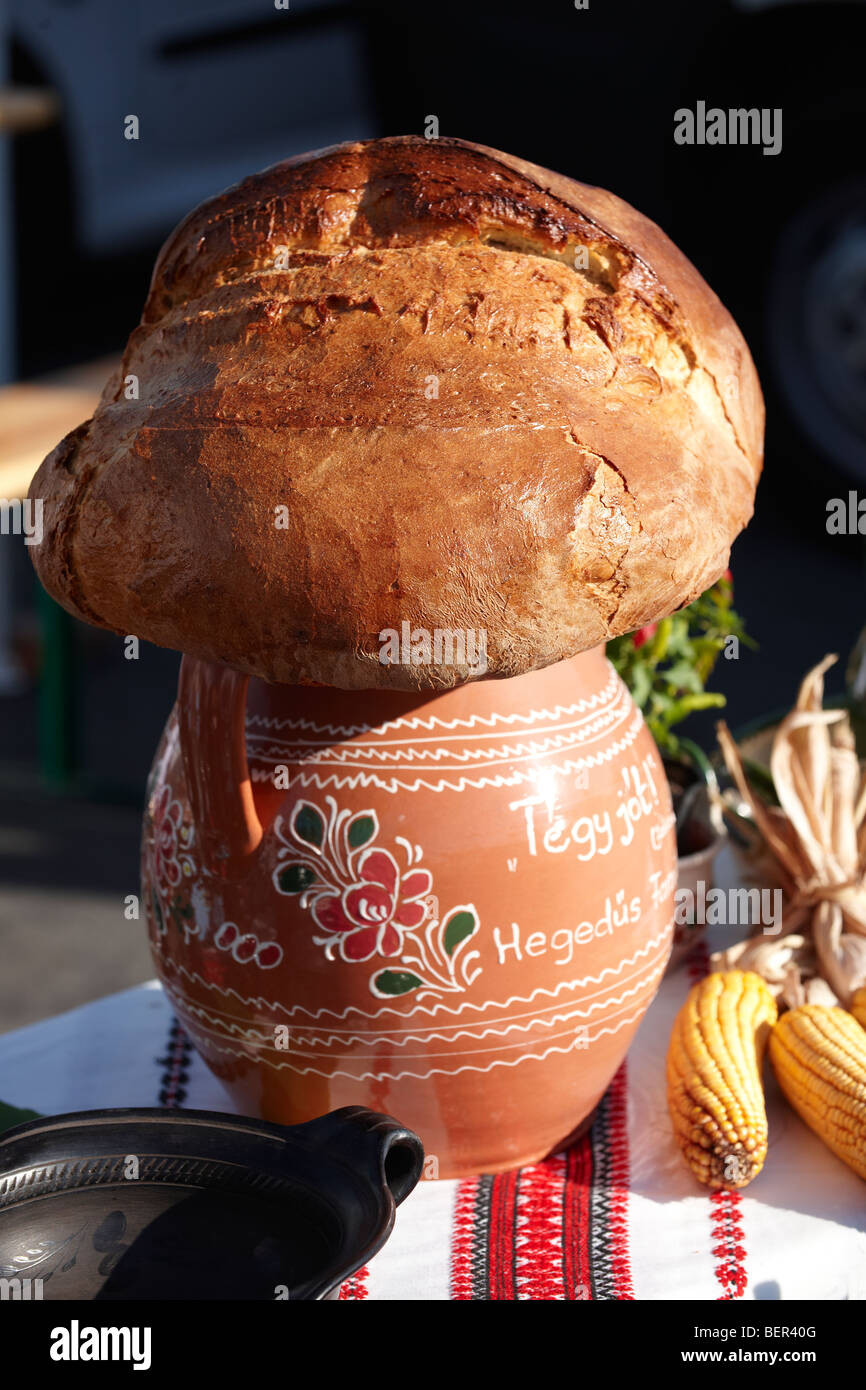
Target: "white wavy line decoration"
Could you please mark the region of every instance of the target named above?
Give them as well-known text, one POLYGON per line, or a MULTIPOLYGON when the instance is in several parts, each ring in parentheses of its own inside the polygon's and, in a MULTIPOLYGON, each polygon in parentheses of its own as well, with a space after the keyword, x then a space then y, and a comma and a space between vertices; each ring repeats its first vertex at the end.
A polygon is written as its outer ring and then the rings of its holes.
MULTIPOLYGON (((525 1040, 501 1044, 497 1047, 471 1048, 447 1054, 456 1057, 476 1055, 479 1050, 484 1053, 498 1053, 513 1052, 525 1046, 525 1040)), ((443 1053, 431 1053, 428 1048, 417 1054, 408 1054, 399 1060, 412 1060, 443 1056, 443 1053)), ((245 1056, 256 1055, 258 1060, 267 1061, 266 1056, 258 1056, 264 1049, 259 1049, 253 1042, 245 1047, 245 1056)), ((333 1055, 330 1060, 352 1060, 360 1055, 356 1052, 333 1055)), ((567 1028, 560 1033, 554 1034, 552 1038, 560 1038, 573 1034, 574 1028, 567 1028)), ((609 1021, 622 1013, 623 1009, 615 1009, 605 1016, 605 1021, 609 1021)), ((291 1047, 288 1051, 293 1057, 314 1055, 300 1053, 291 1047)), ((196 1026, 198 1032, 207 1035, 209 1030, 196 1026)), ((277 1051, 269 1043, 266 1051, 277 1051)), ((594 1040, 600 1033, 587 1038, 588 1042, 594 1040)), ((211 1034, 217 1038, 222 1035, 211 1034)))
MULTIPOLYGON (((409 1032, 395 1042, 398 1034, 348 1034, 343 1032, 324 1035, 320 1038, 309 1038, 292 1033, 293 1039, 326 1048, 332 1041, 346 1046, 356 1043, 369 1047, 376 1043, 384 1043, 400 1047, 412 1041, 422 1043, 435 1040, 451 1043, 461 1036, 476 1042, 489 1035, 505 1036, 510 1032, 527 1032, 535 1026, 551 1027, 558 1022, 565 1022, 571 1018, 588 1017, 595 1011, 620 1003, 652 984, 662 974, 666 957, 654 969, 640 978, 637 983, 617 996, 593 1004, 587 1009, 575 1009, 565 1013, 553 1013, 549 1019, 540 1014, 531 1018, 526 1023, 514 1022, 502 1027, 475 1025, 483 1030, 475 1034, 471 1026, 460 1025, 451 1037, 435 1031, 425 1034, 416 1034, 409 1032)), ((183 1006, 188 1012, 217 1026, 209 1029, 203 1027, 199 1030, 215 1037, 235 1034, 268 1048, 273 1048, 273 1037, 237 1022, 227 1022, 216 1013, 210 1013, 201 1006, 192 1004, 187 1000, 183 1006)), ((299 1053, 299 1049, 294 1046, 289 1049, 295 1055, 313 1056, 315 1053, 299 1053)))
MULTIPOLYGON (((446 1033, 451 1030, 471 1029, 484 1026, 485 1020, 481 1019, 476 1023, 432 1023, 430 1029, 418 1029, 415 1023, 405 1029, 389 1029, 382 1036, 386 1042, 403 1034, 424 1041, 424 1034, 440 1029, 436 1035, 447 1043, 446 1033)), ((580 1004, 586 1004, 591 999, 597 999, 624 984, 630 984, 632 980, 642 980, 645 976, 640 969, 618 981, 611 981, 597 990, 590 990, 580 995, 580 1004)), ((371 1037, 369 1033, 360 1033, 355 1029, 336 1029, 329 1023, 319 1029, 308 1023, 302 1025, 303 1029, 312 1036, 318 1032, 334 1038, 345 1037, 347 1041, 354 1036, 361 1038, 371 1037)), ((536 1019, 563 1007, 559 1004, 550 1004, 541 1009, 529 1009, 523 1013, 513 1013, 498 1020, 498 1023, 516 1023, 521 1019, 536 1019)), ((218 1009, 212 1004, 209 1009, 204 1009, 202 1005, 195 1005, 195 1009, 201 1009, 203 1017, 208 1017, 215 1023, 224 1023, 227 1028, 235 1025, 238 1016, 223 1009, 218 1009)), ((667 960, 667 942, 664 942, 664 947, 657 960, 667 960)), ((183 999, 183 1008, 193 1009, 188 999, 183 999)), ((266 1019, 268 1030, 275 1025, 266 1019)), ((651 965, 656 965, 656 959, 652 959, 651 965)), ((297 1023, 292 1030, 297 1031, 297 1023)), ((252 1033, 256 1033, 256 1029, 251 1029, 252 1033)), ((241 1027, 245 1026, 242 1019, 241 1027)))
POLYGON ((583 698, 568 706, 555 706, 553 710, 530 711, 523 713, 480 715, 444 720, 437 716, 409 716, 375 725, 366 724, 355 726, 319 724, 312 720, 248 714, 246 720, 247 728, 255 725, 272 729, 289 728, 341 738, 351 738, 375 728, 380 731, 416 730, 421 729, 433 733, 436 729, 453 730, 461 728, 472 730, 485 726, 493 730, 497 724, 530 724, 542 720, 553 723, 557 722, 564 716, 591 711, 611 696, 622 683, 611 666, 611 675, 603 688, 591 696, 583 698))
POLYGON ((456 764, 474 761, 481 763, 507 762, 547 756, 553 752, 591 742, 624 721, 632 711, 624 704, 611 707, 610 711, 573 732, 560 732, 532 742, 488 748, 475 748, 456 751, 445 747, 419 748, 404 743, 399 750, 382 749, 369 745, 350 744, 344 747, 325 744, 311 752, 300 752, 301 745, 287 741, 258 744, 255 737, 248 740, 249 755, 260 760, 273 759, 288 754, 291 760, 310 765, 337 763, 347 764, 377 761, 398 765, 415 761, 448 761, 456 764))
MULTIPOLYGON (((673 925, 669 922, 653 937, 648 940, 629 957, 625 957, 615 966, 605 966, 598 975, 589 975, 572 980, 562 980, 553 989, 539 985, 529 996, 512 996, 501 1002, 490 1000, 482 1002, 464 1001, 455 1006, 442 1002, 430 1005, 417 1005, 408 1013, 389 1004, 371 1013, 351 1005, 339 1011, 323 1007, 314 1012, 300 1004, 288 1009, 277 1001, 269 1001, 259 996, 245 997, 231 987, 224 988, 166 957, 159 957, 163 966, 190 981, 249 1007, 269 1010, 290 1020, 297 1015, 305 1014, 312 1020, 329 1015, 338 1020, 354 1015, 374 1021, 391 1012, 403 1020, 415 1015, 425 1014, 434 1019, 440 1012, 457 1016, 467 1010, 482 1013, 491 1008, 504 1009, 516 1004, 532 1004, 537 997, 544 995, 556 1000, 563 990, 574 990, 587 985, 601 984, 607 975, 615 977, 659 947, 669 936, 673 925)), ((164 980, 169 991, 172 987, 164 980)))
MULTIPOLYGON (((343 1071, 323 1071, 314 1067, 294 1067, 288 1062, 275 1063, 264 1055, 256 1060, 276 1071, 289 1070, 301 1075, 319 1075, 326 1078, 344 1077, 352 1081, 381 1080, 399 1081, 405 1079, 425 1080, 435 1075, 452 1076, 469 1071, 485 1074, 497 1067, 514 1067, 530 1060, 542 1061, 554 1053, 565 1055, 575 1050, 584 1051, 586 1045, 605 1035, 614 1035, 630 1024, 639 1020, 645 1011, 641 1008, 613 1028, 602 1028, 585 1040, 577 1038, 567 1047, 550 1046, 541 1054, 530 1053, 512 1060, 496 1058, 485 1067, 468 1064, 455 1068, 431 1068, 421 1073, 406 1071, 394 1073, 380 1071, 359 1073, 343 1071)), ((213 1050, 229 1056, 250 1058, 247 1052, 212 1044, 213 1050)))
MULTIPOLYGON (((400 750, 415 749, 424 744, 436 744, 461 743, 482 738, 501 738, 501 731, 490 731, 483 734, 463 734, 450 736, 412 737, 396 739, 377 738, 369 740, 355 739, 349 740, 350 750, 370 754, 391 748, 395 750, 390 756, 399 758, 400 750)), ((533 732, 536 737, 566 733, 572 730, 603 727, 622 706, 629 707, 627 693, 623 686, 613 699, 602 710, 565 723, 561 720, 551 725, 549 730, 541 729, 533 732)), ((247 744, 263 740, 271 739, 274 745, 327 750, 346 741, 330 739, 304 739, 297 737, 275 739, 273 729, 262 732, 251 732, 248 724, 247 729, 247 744)), ((445 750, 445 755, 456 758, 460 755, 455 751, 445 750)), ((264 719, 263 724, 276 722, 264 719)))
POLYGON ((402 753, 360 753, 353 747, 324 748, 314 753, 300 753, 294 745, 273 743, 249 747, 248 756, 258 762, 292 762, 307 767, 342 767, 347 769, 391 772, 414 771, 413 763, 446 763, 445 772, 459 771, 466 767, 486 767, 544 759, 566 750, 572 750, 591 743, 599 736, 610 732, 624 722, 626 713, 618 719, 611 719, 602 726, 580 734, 547 739, 536 744, 524 744, 482 750, 476 749, 455 753, 447 749, 409 750, 402 753))
MULTIPOLYGON (((476 1025, 483 1031, 475 1033, 470 1027, 462 1026, 450 1036, 437 1032, 422 1034, 408 1033, 397 1042, 392 1034, 352 1034, 335 1033, 313 1038, 292 1032, 290 1051, 293 1056, 315 1057, 318 1053, 301 1051, 304 1043, 313 1047, 326 1048, 335 1042, 347 1047, 354 1043, 369 1049, 378 1043, 401 1048, 411 1042, 423 1043, 437 1040, 447 1044, 461 1037, 477 1042, 488 1036, 505 1036, 513 1031, 527 1033, 535 1027, 551 1028, 558 1023, 565 1023, 572 1019, 587 1018, 595 1011, 606 1009, 651 988, 663 973, 667 958, 666 953, 653 970, 638 979, 637 983, 617 996, 591 1004, 587 1009, 577 1008, 545 1018, 541 1013, 525 1022, 513 1022, 504 1027, 476 1025)), ((214 1038, 223 1038, 227 1035, 246 1039, 256 1052, 263 1050, 275 1050, 273 1037, 237 1023, 227 1023, 198 1005, 185 1001, 184 1006, 187 1012, 216 1026, 208 1028, 199 1023, 198 1031, 214 1038)), ((362 1055, 357 1050, 353 1053, 331 1055, 335 1060, 343 1056, 362 1055)), ((427 1056, 428 1049, 422 1053, 406 1056, 427 1056)), ((617 1016, 615 1010, 607 1017, 617 1016)))
MULTIPOLYGON (((531 784, 537 780, 537 770, 531 766, 527 771, 514 773, 509 776, 478 777, 462 776, 453 781, 442 778, 435 782, 419 777, 411 781, 396 777, 384 778, 373 772, 361 772, 345 775, 330 773, 323 777, 316 771, 295 773, 288 780, 288 788, 314 788, 320 791, 365 789, 371 786, 390 794, 401 792, 411 793, 424 790, 436 793, 447 791, 458 793, 471 789, 515 787, 527 783, 531 784)), ((558 764, 547 764, 543 770, 546 776, 552 772, 566 775, 599 766, 611 760, 631 747, 643 726, 642 715, 638 712, 621 739, 615 741, 610 747, 574 760, 570 759, 558 764)), ((251 768, 251 781, 263 782, 272 780, 272 770, 251 768)), ((325 761, 318 766, 329 765, 325 761)))

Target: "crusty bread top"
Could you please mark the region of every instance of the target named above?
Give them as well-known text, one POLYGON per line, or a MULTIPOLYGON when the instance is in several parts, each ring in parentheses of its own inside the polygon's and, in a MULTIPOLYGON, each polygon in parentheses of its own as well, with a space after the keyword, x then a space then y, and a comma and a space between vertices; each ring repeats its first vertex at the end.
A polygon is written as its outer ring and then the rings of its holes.
POLYGON ((93 419, 68 436, 41 466, 30 492, 45 501, 45 539, 32 551, 42 583, 64 606, 87 621, 230 665, 272 681, 437 689, 479 674, 480 667, 439 659, 382 664, 384 630, 485 634, 487 675, 510 676, 568 657, 689 603, 725 570, 731 542, 750 517, 761 464, 763 408, 756 372, 738 328, 694 268, 656 226, 616 197, 490 149, 455 140, 402 137, 331 148, 276 165, 199 207, 172 234, 159 256, 144 314, 93 419))

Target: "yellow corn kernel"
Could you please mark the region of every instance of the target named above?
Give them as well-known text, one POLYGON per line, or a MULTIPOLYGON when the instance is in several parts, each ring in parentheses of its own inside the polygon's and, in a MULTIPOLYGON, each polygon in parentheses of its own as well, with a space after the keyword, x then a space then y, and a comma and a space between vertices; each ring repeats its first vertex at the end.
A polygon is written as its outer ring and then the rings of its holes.
POLYGON ((772 1031, 769 1047, 772 1063, 782 1091, 801 1117, 828 1147, 861 1177, 866 1179, 866 1033, 853 1016, 842 1008, 806 1004, 785 1014, 772 1031))
POLYGON ((853 996, 850 1008, 851 1013, 864 1028, 866 1028, 866 985, 857 990, 853 996))
POLYGON ((746 1186, 762 1169, 767 1149, 767 1123, 760 1069, 768 1036, 777 1016, 776 1002, 763 979, 754 972, 733 971, 712 973, 692 988, 674 1023, 667 1058, 668 1105, 675 1134, 688 1166, 701 1183, 713 1188, 738 1188, 746 1186))

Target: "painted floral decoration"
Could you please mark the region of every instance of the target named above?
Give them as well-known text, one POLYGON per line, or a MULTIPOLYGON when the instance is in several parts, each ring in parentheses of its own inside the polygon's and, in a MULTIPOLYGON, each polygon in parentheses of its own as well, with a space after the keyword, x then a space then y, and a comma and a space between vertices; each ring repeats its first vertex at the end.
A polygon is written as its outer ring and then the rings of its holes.
POLYGON ((395 956, 402 952, 404 932, 419 928, 427 914, 426 898, 432 890, 432 876, 427 869, 415 869, 402 874, 396 860, 386 849, 364 849, 355 865, 358 880, 339 894, 322 894, 312 906, 313 919, 324 931, 339 938, 339 951, 344 960, 364 962, 376 954, 395 956))
POLYGON ((274 828, 282 845, 273 884, 282 895, 298 896, 302 908, 309 911, 321 934, 314 937, 330 960, 338 956, 348 962, 366 962, 376 957, 393 959, 405 968, 381 970, 370 979, 371 992, 382 998, 410 993, 463 991, 479 973, 467 974, 470 962, 478 953, 462 951, 479 926, 473 905, 456 906, 440 920, 431 871, 419 866, 423 851, 400 836, 395 839, 395 852, 374 843, 379 835, 378 818, 372 809, 359 812, 339 811, 333 797, 326 797, 326 812, 309 801, 299 801, 288 821, 278 817, 274 828))
POLYGON ((195 867, 192 852, 194 833, 191 827, 183 824, 183 809, 180 801, 172 797, 171 786, 164 785, 152 805, 150 847, 152 866, 153 906, 159 931, 164 933, 168 916, 175 918, 184 934, 189 930, 193 910, 180 891, 185 881, 193 878, 195 867))

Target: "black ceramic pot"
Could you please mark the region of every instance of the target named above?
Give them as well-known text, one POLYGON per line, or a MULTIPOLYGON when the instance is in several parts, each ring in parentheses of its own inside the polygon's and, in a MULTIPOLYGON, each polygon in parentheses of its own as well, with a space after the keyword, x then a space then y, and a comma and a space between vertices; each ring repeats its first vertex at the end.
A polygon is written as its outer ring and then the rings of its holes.
POLYGON ((68 1300, 316 1300, 337 1296, 341 1282, 371 1258, 389 1238, 397 1206, 413 1189, 422 1171, 423 1151, 419 1138, 387 1116, 349 1106, 300 1126, 288 1127, 213 1112, 139 1109, 92 1111, 33 1121, 0 1134, 0 1279, 6 1279, 5 1296, 68 1300))

